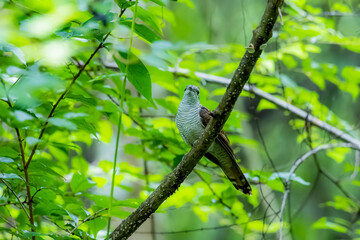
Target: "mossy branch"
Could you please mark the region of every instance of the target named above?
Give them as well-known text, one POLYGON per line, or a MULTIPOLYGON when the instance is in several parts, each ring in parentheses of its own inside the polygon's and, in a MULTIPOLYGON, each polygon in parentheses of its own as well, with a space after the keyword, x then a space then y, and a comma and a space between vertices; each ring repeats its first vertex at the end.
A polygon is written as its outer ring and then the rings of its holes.
POLYGON ((207 126, 201 138, 197 141, 193 147, 183 158, 177 167, 170 173, 147 199, 128 217, 115 229, 111 235, 111 239, 118 240, 128 239, 144 221, 149 218, 151 214, 155 212, 163 202, 177 190, 181 184, 194 168, 198 162, 205 153, 219 133, 229 116, 233 108, 235 103, 241 92, 262 52, 262 46, 272 37, 272 30, 278 17, 279 9, 283 5, 283 0, 268 0, 268 2, 259 26, 254 30, 250 45, 250 49, 245 53, 221 101, 218 106, 214 111, 214 117, 207 126))

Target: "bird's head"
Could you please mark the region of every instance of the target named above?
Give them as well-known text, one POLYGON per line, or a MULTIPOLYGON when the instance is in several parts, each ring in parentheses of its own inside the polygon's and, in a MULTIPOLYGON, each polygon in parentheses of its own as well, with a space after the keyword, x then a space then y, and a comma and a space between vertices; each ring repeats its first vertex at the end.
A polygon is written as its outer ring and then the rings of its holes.
POLYGON ((185 94, 184 92, 183 100, 190 104, 194 104, 199 103, 199 88, 196 86, 192 85, 188 85, 185 89, 185 94))

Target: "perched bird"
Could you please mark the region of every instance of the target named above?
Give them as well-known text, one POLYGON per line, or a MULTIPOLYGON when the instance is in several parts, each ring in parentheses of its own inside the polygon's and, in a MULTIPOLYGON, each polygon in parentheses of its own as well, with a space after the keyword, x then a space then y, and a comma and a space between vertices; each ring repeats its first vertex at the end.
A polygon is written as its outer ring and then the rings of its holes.
MULTIPOLYGON (((183 98, 178 108, 178 111, 175 120, 176 124, 183 139, 188 145, 193 146, 196 140, 200 138, 206 127, 212 117, 212 113, 207 108, 202 106, 199 101, 199 88, 193 85, 187 85, 183 98)), ((212 161, 214 163, 221 167, 222 170, 235 187, 237 190, 241 189, 243 193, 251 195, 252 191, 250 185, 236 162, 234 153, 231 148, 229 140, 223 130, 221 131, 215 140, 209 148, 207 153, 205 153, 205 157, 212 161)))

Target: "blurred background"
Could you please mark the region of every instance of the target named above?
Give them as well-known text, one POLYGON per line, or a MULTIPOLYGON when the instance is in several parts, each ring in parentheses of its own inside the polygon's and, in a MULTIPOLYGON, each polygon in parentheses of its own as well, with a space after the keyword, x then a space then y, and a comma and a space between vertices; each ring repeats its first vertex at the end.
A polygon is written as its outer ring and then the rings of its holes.
MULTIPOLYGON (((252 38, 252 32, 259 23, 267 2, 263 0, 223 0, 139 1, 136 11, 133 5, 117 18, 125 1, 66 0, 42 1, 0 1, 0 73, 10 98, 21 113, 7 113, 6 106, 2 106, 1 147, 17 148, 12 122, 17 122, 26 137, 26 152, 32 147, 47 114, 58 97, 91 54, 107 32, 112 31, 104 46, 87 67, 56 112, 54 117, 68 121, 52 121, 36 156, 66 180, 57 180, 57 192, 56 197, 49 193, 58 207, 82 219, 108 206, 119 116, 119 107, 124 100, 116 169, 113 218, 111 225, 112 230, 149 195, 190 149, 182 140, 173 121, 186 86, 192 84, 200 86, 200 103, 213 111, 227 88, 223 85, 195 77, 195 72, 231 78, 252 38), (151 90, 150 98, 129 79, 123 92, 124 71, 121 67, 121 53, 127 51, 130 43, 132 52, 143 65, 151 78, 151 85, 140 81, 139 85, 151 90), (76 174, 88 181, 90 187, 74 188, 76 174), (179 68, 190 70, 186 75, 178 73, 179 68), (135 11, 137 15, 133 31, 131 25, 135 11)), ((154 215, 141 226, 129 239, 212 239, 279 239, 282 228, 282 239, 356 239, 360 237, 359 171, 359 154, 351 148, 331 148, 310 157, 298 168, 289 185, 284 183, 296 160, 312 149, 327 144, 338 144, 342 140, 266 100, 244 90, 224 128, 228 135, 236 156, 253 188, 253 196, 249 197, 236 190, 218 167, 204 157, 176 193, 167 200, 154 215), (289 193, 282 209, 283 195, 288 188, 289 193)), ((360 4, 357 0, 325 1, 290 0, 285 2, 273 33, 249 80, 250 84, 284 101, 297 107, 358 139, 360 112, 359 90, 360 76, 360 4)), ((64 235, 78 224, 70 214, 60 219, 51 209, 45 212, 37 211, 38 230, 42 233, 64 235)), ((106 235, 107 214, 96 217, 94 221, 85 221, 75 234, 84 238, 103 239, 106 235)), ((5 205, 9 198, 5 186, 1 185, 4 205, 2 220, 13 217, 22 227, 27 224, 19 206, 5 205)), ((47 183, 34 185, 34 191, 52 184, 53 179, 47 183)), ((45 195, 34 202, 37 207, 49 196, 45 195)), ((6 165, 1 165, 0 172, 11 172, 6 165)), ((1 90, 1 97, 5 99, 6 91, 1 90)), ((8 227, 4 220, 2 228, 8 227)))

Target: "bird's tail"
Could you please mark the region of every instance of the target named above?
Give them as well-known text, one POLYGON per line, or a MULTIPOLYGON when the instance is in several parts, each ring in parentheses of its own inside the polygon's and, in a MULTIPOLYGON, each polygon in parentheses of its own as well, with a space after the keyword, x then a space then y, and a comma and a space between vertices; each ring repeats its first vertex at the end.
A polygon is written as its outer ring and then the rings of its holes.
POLYGON ((239 189, 245 194, 252 195, 252 191, 251 187, 243 173, 240 168, 236 162, 233 162, 232 167, 225 170, 223 167, 222 169, 226 174, 226 175, 232 183, 237 190, 239 190, 239 189))
POLYGON ((244 194, 252 195, 252 191, 251 187, 243 173, 238 165, 234 159, 231 159, 231 163, 230 166, 228 161, 227 164, 222 163, 222 161, 219 161, 215 156, 208 152, 208 153, 205 154, 206 159, 207 158, 219 166, 220 166, 223 171, 228 178, 237 190, 241 190, 244 194))

